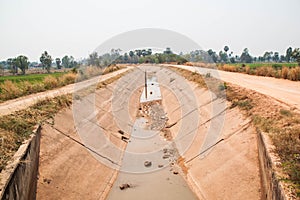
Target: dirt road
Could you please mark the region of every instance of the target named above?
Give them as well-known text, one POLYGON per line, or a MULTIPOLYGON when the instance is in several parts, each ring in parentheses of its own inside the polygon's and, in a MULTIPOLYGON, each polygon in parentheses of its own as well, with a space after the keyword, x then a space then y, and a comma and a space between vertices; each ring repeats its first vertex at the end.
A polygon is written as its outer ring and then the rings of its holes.
POLYGON ((235 73, 223 71, 192 66, 176 65, 172 65, 172 66, 181 68, 186 69, 192 71, 196 71, 202 74, 210 73, 214 77, 219 78, 224 81, 244 87, 266 95, 271 97, 281 102, 282 103, 287 104, 300 110, 300 81, 296 82, 288 80, 257 76, 250 75, 238 73, 235 73))
POLYGON ((73 93, 82 89, 90 86, 96 84, 101 81, 104 81, 112 77, 122 73, 132 68, 133 67, 128 67, 123 69, 107 74, 95 77, 88 80, 65 86, 61 88, 47 91, 30 95, 11 100, 5 102, 0 104, 0 116, 6 115, 16 111, 24 109, 36 103, 37 101, 46 99, 47 98, 51 98, 65 94, 73 93))

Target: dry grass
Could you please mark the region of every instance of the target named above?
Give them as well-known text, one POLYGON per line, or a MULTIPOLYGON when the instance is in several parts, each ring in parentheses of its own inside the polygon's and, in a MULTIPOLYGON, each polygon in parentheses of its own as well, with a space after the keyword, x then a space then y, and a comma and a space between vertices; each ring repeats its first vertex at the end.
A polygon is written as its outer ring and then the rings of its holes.
POLYGON ((117 65, 111 65, 107 67, 103 70, 103 74, 111 73, 111 72, 119 70, 123 68, 124 68, 124 67, 117 65))
POLYGON ((47 76, 46 78, 45 76, 44 83, 45 89, 52 89, 58 87, 58 81, 56 77, 51 76, 47 76))
POLYGON ((63 86, 70 84, 75 83, 77 76, 77 75, 73 73, 69 73, 67 74, 66 74, 59 78, 59 83, 62 87, 63 86))
POLYGON ((289 70, 288 79, 294 81, 299 81, 300 79, 300 67, 297 67, 293 68, 289 70))
POLYGON ((286 79, 288 79, 289 69, 287 67, 283 67, 281 71, 281 78, 286 79))
MULTIPOLYGON (((247 73, 245 74, 253 75, 270 77, 281 78, 286 79, 294 81, 300 81, 300 67, 291 67, 283 66, 281 70, 281 64, 276 64, 276 63, 271 66, 269 65, 261 65, 259 64, 255 67, 251 68, 250 66, 244 64, 241 66, 233 64, 218 64, 218 65, 217 69, 225 71, 234 72, 247 73)), ((198 63, 188 62, 184 65, 191 66, 196 66, 206 68, 211 68, 216 69, 216 65, 215 64, 203 63, 198 63)))
POLYGON ((22 92, 19 87, 15 86, 17 85, 12 82, 13 81, 8 80, 4 82, 0 87, 1 95, 0 93, 0 98, 5 100, 8 99, 13 98, 17 98, 22 92))
POLYGON ((7 162, 12 156, 16 151, 22 143, 32 132, 34 128, 37 124, 41 124, 47 120, 54 117, 54 115, 62 109, 71 105, 72 101, 72 95, 63 95, 58 97, 41 101, 30 107, 24 110, 18 111, 12 114, 0 117, 0 151, 1 155, 0 166, 0 171, 4 168, 7 162))
POLYGON ((255 70, 256 75, 261 76, 275 77, 276 73, 276 70, 269 66, 265 67, 265 66, 261 67, 260 67, 255 70))
POLYGON ((237 66, 230 65, 224 64, 226 65, 222 65, 217 68, 224 71, 234 72, 238 72, 237 66))
POLYGON ((44 79, 38 82, 31 83, 27 81, 22 81, 18 83, 9 80, 3 82, 5 83, 0 84, 0 103, 4 101, 35 93, 46 91, 46 90, 58 88, 66 85, 74 83, 77 81, 82 81, 94 76, 101 74, 105 74, 124 68, 123 66, 116 65, 112 65, 104 69, 97 67, 87 67, 80 70, 79 69, 79 73, 70 72, 59 77, 55 77, 50 75, 45 77, 44 79))
POLYGON ((14 133, 10 131, 6 131, 2 129, 0 129, 0 172, 3 170, 8 160, 10 160, 10 159, 18 149, 19 145, 22 143, 23 139, 23 138, 14 133))

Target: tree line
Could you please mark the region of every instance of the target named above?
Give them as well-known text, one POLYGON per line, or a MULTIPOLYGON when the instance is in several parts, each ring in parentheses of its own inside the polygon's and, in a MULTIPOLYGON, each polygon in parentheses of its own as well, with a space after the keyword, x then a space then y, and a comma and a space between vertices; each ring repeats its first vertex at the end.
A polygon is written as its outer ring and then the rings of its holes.
POLYGON ((100 67, 104 67, 111 64, 124 63, 130 63, 134 64, 141 63, 157 63, 175 62, 179 64, 182 64, 188 61, 183 57, 172 52, 171 48, 167 47, 163 52, 164 53, 153 53, 152 49, 148 48, 149 49, 140 49, 132 50, 123 54, 121 54, 122 49, 112 49, 110 53, 102 54, 104 55, 99 56, 97 52, 94 52, 90 54, 87 60, 87 64, 100 67))
POLYGON ((10 72, 14 75, 18 74, 20 69, 22 75, 25 75, 29 67, 41 68, 49 73, 52 66, 55 65, 57 69, 61 69, 62 67, 67 68, 73 68, 78 66, 78 64, 75 60, 73 56, 70 56, 66 55, 61 59, 56 57, 54 61, 52 57, 47 51, 44 51, 41 55, 39 61, 40 59, 40 63, 34 62, 29 62, 28 58, 24 55, 20 55, 14 58, 9 58, 5 61, 0 62, 0 70, 4 71, 5 68, 10 70, 10 72))
POLYGON ((277 63, 288 62, 286 63, 292 62, 296 62, 300 63, 300 58, 299 54, 300 54, 299 48, 292 49, 292 47, 287 48, 286 52, 284 55, 280 55, 279 52, 268 51, 264 52, 264 54, 260 56, 251 56, 251 55, 248 48, 245 48, 241 54, 242 55, 234 55, 232 51, 228 51, 230 50, 228 46, 224 46, 223 50, 219 51, 219 53, 216 52, 211 49, 207 51, 201 50, 197 50, 193 51, 188 54, 184 55, 185 58, 190 61, 199 62, 204 61, 208 62, 221 63, 242 63, 265 62, 273 62, 277 63))
POLYGON ((292 49, 291 47, 287 48, 285 55, 281 55, 277 52, 267 51, 262 55, 257 57, 251 55, 249 49, 245 48, 241 54, 242 55, 234 55, 228 46, 224 46, 223 50, 218 53, 211 49, 207 50, 195 50, 185 54, 181 53, 178 55, 172 52, 171 48, 167 48, 161 53, 153 53, 152 49, 140 49, 132 50, 121 55, 121 49, 112 49, 111 52, 100 56, 95 52, 92 53, 87 60, 88 65, 103 67, 113 63, 156 63, 175 62, 181 64, 187 62, 197 62, 220 63, 251 63, 262 62, 260 63, 269 62, 279 63, 288 62, 298 62, 300 66, 300 53, 299 48, 292 49))
MULTIPOLYGON (((242 63, 265 62, 288 62, 297 62, 300 66, 300 52, 299 48, 292 49, 292 47, 287 48, 286 53, 281 56, 278 52, 266 51, 263 55, 256 57, 251 55, 248 48, 244 49, 241 55, 234 55, 228 46, 224 46, 224 48, 218 53, 211 49, 207 50, 195 50, 185 54, 181 53, 176 55, 168 46, 162 53, 153 53, 152 49, 140 49, 132 50, 121 55, 122 50, 118 48, 112 50, 106 54, 100 55, 96 52, 91 53, 88 58, 80 61, 89 65, 100 67, 105 67, 111 64, 124 63, 166 63, 175 62, 179 64, 182 64, 186 62, 197 62, 220 63, 242 63)), ((62 59, 58 58, 53 59, 51 55, 45 50, 40 57, 40 63, 34 62, 29 62, 27 57, 23 55, 14 58, 10 58, 5 61, 0 62, 0 70, 9 69, 13 75, 18 74, 18 69, 20 69, 22 74, 24 75, 29 67, 38 67, 50 73, 50 68, 55 64, 57 69, 66 68, 74 68, 79 66, 79 63, 75 61, 74 57, 65 55, 62 59)))

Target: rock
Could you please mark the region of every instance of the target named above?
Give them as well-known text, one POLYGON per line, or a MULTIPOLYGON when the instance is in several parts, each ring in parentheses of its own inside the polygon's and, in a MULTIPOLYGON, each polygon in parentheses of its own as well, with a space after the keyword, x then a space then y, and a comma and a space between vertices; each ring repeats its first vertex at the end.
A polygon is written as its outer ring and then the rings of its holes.
POLYGON ((145 167, 150 167, 152 164, 152 162, 150 161, 145 161, 144 164, 145 167))
POLYGON ((177 175, 178 173, 178 171, 173 171, 173 174, 177 175))
POLYGON ((165 154, 165 156, 164 154, 162 158, 165 159, 167 159, 171 156, 167 154, 165 154))
POLYGON ((119 186, 120 190, 123 190, 131 187, 130 186, 128 183, 124 183, 126 184, 123 184, 119 186))
POLYGON ((158 168, 161 168, 165 165, 160 164, 159 166, 158 164, 158 168))

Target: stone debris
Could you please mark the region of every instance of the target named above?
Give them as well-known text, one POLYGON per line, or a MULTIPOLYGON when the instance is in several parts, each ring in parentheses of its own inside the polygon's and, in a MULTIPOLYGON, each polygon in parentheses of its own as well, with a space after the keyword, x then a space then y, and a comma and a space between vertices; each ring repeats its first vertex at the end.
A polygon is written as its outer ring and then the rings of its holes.
POLYGON ((130 184, 126 183, 124 184, 123 184, 119 186, 120 190, 124 190, 131 187, 130 184))
POLYGON ((152 164, 152 162, 150 161, 145 161, 144 164, 145 167, 150 167, 152 164))
POLYGON ((126 142, 128 142, 129 138, 124 136, 122 136, 121 139, 122 140, 126 142))

